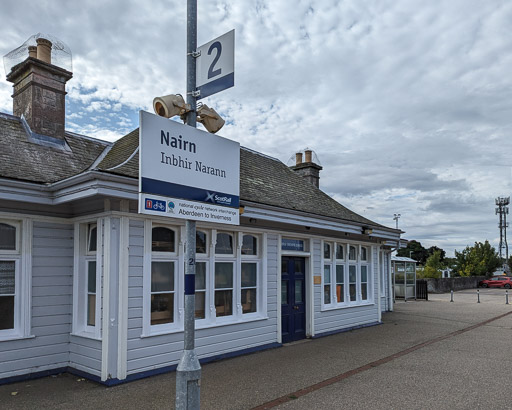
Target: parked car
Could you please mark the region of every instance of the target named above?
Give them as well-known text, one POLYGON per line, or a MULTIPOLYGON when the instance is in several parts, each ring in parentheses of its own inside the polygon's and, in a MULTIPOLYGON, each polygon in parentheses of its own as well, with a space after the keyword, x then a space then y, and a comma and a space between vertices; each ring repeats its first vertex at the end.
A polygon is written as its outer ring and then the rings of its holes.
POLYGON ((512 277, 504 276, 493 276, 492 278, 484 280, 479 282, 479 286, 484 288, 491 287, 503 287, 509 290, 512 286, 512 277))

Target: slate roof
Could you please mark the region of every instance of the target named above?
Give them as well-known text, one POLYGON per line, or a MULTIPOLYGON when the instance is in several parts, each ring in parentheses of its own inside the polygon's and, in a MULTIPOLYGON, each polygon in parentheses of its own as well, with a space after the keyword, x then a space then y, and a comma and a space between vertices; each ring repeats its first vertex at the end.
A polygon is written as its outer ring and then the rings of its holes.
MULTIPOLYGON (((303 211, 312 214, 357 222, 362 224, 379 225, 353 212, 336 201, 328 195, 305 180, 280 161, 243 147, 240 152, 240 199, 260 204, 269 205, 291 210, 303 211)), ((139 134, 137 129, 116 142, 105 157, 99 164, 97 168, 103 171, 138 178, 138 155, 131 156, 138 147, 139 134)))
MULTIPOLYGON (((138 151, 139 133, 137 129, 118 140, 114 144, 66 132, 66 140, 72 151, 71 153, 40 145, 30 142, 18 117, 0 114, 0 177, 9 178, 39 183, 49 183, 62 180, 90 169, 138 179, 138 151)), ((382 226, 359 215, 340 204, 328 195, 305 180, 280 161, 243 147, 240 153, 240 199, 244 201, 304 212, 311 214, 376 226, 382 226)))
POLYGON ((88 169, 109 144, 108 142, 93 139, 66 132, 66 141, 71 149, 71 153, 64 151, 30 142, 19 118, 10 115, 0 114, 0 177, 39 183, 50 183, 62 180, 80 173, 88 169))

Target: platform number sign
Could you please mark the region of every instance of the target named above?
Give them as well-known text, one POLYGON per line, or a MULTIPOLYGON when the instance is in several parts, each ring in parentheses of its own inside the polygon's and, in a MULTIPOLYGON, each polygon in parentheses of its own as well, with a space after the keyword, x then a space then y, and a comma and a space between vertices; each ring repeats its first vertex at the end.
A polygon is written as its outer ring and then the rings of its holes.
POLYGON ((196 76, 197 88, 200 93, 198 99, 204 98, 223 90, 234 86, 234 30, 233 30, 199 47, 200 56, 198 58, 196 68, 196 76))

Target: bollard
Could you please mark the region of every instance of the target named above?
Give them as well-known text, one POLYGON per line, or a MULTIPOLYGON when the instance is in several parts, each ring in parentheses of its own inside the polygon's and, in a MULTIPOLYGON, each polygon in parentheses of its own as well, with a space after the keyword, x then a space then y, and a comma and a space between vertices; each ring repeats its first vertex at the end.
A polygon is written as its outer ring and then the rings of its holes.
POLYGON ((478 289, 477 292, 477 303, 480 303, 480 294, 478 289))
POLYGON ((506 303, 508 306, 509 302, 508 290, 508 288, 506 291, 506 303))
POLYGON ((451 290, 451 298, 450 302, 454 302, 453 297, 453 290, 451 290))

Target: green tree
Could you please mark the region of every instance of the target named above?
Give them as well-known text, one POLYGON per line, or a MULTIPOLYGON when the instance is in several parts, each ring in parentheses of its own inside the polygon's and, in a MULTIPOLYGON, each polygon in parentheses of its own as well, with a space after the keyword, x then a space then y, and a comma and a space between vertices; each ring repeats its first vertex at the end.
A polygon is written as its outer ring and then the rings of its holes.
POLYGON ((436 246, 431 246, 427 251, 429 255, 430 256, 434 254, 437 250, 440 254, 440 262, 444 262, 446 256, 446 252, 443 249, 436 246))
POLYGON ((421 265, 424 265, 429 255, 428 250, 423 247, 420 242, 411 239, 408 243, 406 248, 399 249, 397 252, 397 256, 410 257, 415 260, 421 265))
POLYGON ((425 264, 423 271, 423 277, 434 278, 441 278, 442 274, 443 265, 442 258, 442 250, 435 250, 432 255, 429 256, 425 264))
POLYGON ((455 269, 460 276, 490 276, 502 263, 497 252, 490 244, 487 240, 483 243, 477 241, 473 247, 468 246, 463 250, 461 252, 455 251, 456 264, 455 269))

